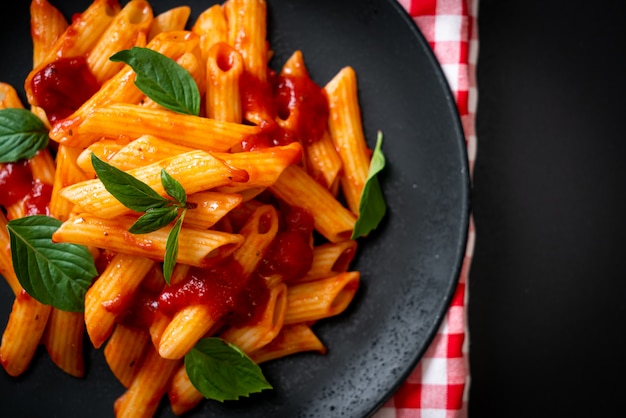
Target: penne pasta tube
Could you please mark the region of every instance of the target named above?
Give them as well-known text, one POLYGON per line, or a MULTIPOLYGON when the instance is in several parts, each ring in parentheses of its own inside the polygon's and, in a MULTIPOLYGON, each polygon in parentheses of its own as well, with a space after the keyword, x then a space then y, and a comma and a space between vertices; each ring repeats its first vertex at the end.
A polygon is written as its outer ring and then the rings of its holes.
POLYGON ((190 227, 201 229, 206 229, 213 226, 233 209, 239 205, 242 201, 241 195, 235 194, 212 192, 199 192, 188 196, 187 200, 188 204, 193 205, 193 208, 188 210, 185 216, 183 224, 190 227))
MULTIPOLYGON (((90 245, 111 251, 163 261, 166 247, 167 237, 172 227, 167 226, 156 231, 144 234, 131 234, 128 230, 135 219, 127 217, 119 217, 114 220, 102 219, 86 213, 73 216, 63 223, 54 233, 52 237, 54 242, 67 242, 85 245, 90 245)), ((196 229, 183 227, 179 234, 179 242, 177 262, 200 267, 212 266, 229 255, 243 242, 243 236, 217 231, 196 229)))
POLYGON ((155 262, 148 258, 129 255, 122 253, 117 253, 102 273, 88 290, 85 296, 84 320, 89 338, 95 348, 99 348, 111 334, 117 317, 121 314, 131 300, 133 295, 143 279, 154 266, 155 262))
POLYGON ((191 13, 191 7, 184 5, 182 6, 175 7, 161 13, 154 17, 148 36, 148 42, 154 38, 159 34, 164 32, 179 31, 184 30, 191 13))
POLYGON ((24 107, 14 87, 8 83, 0 82, 0 109, 15 108, 24 108, 24 107))
POLYGON ((313 248, 313 259, 311 267, 305 276, 297 280, 298 282, 311 281, 331 276, 340 273, 348 271, 350 265, 356 254, 357 244, 357 240, 347 240, 334 243, 324 243, 313 248))
POLYGON ((30 22, 31 36, 33 43, 33 66, 35 67, 45 60, 49 50, 56 41, 65 31, 69 24, 61 12, 47 0, 32 0, 30 4, 30 22))
MULTIPOLYGON (((91 179, 97 177, 91 162, 91 157, 93 153, 102 160, 111 164, 111 159, 115 158, 115 155, 125 146, 125 142, 107 138, 103 138, 93 143, 84 149, 80 148, 75 148, 78 152, 74 158, 75 164, 86 176, 83 180, 91 179)), ((59 148, 64 146, 66 145, 59 145, 59 148)), ((117 165, 114 165, 118 168, 121 168, 117 165)), ((125 172, 127 169, 122 168, 125 172)))
POLYGON ((206 76, 206 113, 208 117, 216 120, 229 122, 242 123, 242 109, 240 87, 241 79, 244 69, 243 61, 240 53, 228 44, 224 42, 216 43, 208 50, 206 64, 207 69, 206 76))
POLYGON ((49 315, 51 310, 51 306, 42 304, 30 296, 23 289, 16 296, 6 327, 2 336, 2 340, 0 346, 0 362, 8 374, 12 376, 17 376, 22 374, 28 367, 35 353, 45 329, 49 315))
POLYGON ((306 168, 309 175, 315 179, 328 189, 336 196, 338 192, 339 180, 343 165, 342 161, 327 130, 323 135, 317 140, 307 145, 305 150, 306 162, 306 168))
POLYGON ((280 283, 270 289, 269 298, 261 315, 257 323, 250 324, 246 323, 229 327, 220 335, 223 339, 230 342, 238 347, 246 353, 250 353, 261 348, 271 342, 278 334, 282 328, 287 304, 287 287, 284 283, 280 283))
POLYGON ((232 186, 222 186, 215 189, 218 191, 228 193, 239 193, 243 191, 252 189, 261 191, 277 182, 283 172, 301 159, 302 150, 301 144, 294 142, 288 145, 265 148, 256 151, 236 153, 212 153, 217 157, 222 159, 229 165, 246 171, 250 177, 245 184, 232 186))
POLYGON ((64 145, 59 145, 57 149, 56 162, 56 167, 51 198, 49 205, 51 215, 62 221, 67 220, 74 205, 73 203, 61 196, 59 192, 62 188, 84 181, 88 179, 87 175, 77 166, 76 162, 77 156, 81 154, 81 149, 71 147, 64 145))
MULTIPOLYGON (((235 185, 242 182, 247 182, 249 177, 245 170, 234 168, 226 164, 221 160, 206 152, 198 150, 179 155, 142 167, 128 171, 130 175, 145 183, 162 196, 167 198, 167 194, 161 182, 161 170, 164 170, 174 178, 178 180, 188 195, 226 185, 235 185)), ((59 191, 60 195, 87 212, 95 214, 102 218, 109 219, 133 212, 109 193, 99 179, 91 179, 64 188, 59 191)))
POLYGON ((160 336, 158 343, 158 352, 161 357, 174 360, 180 359, 211 329, 217 324, 220 318, 216 317, 211 307, 206 305, 199 304, 185 307, 176 313, 160 336))
POLYGON ((302 323, 287 325, 283 326, 279 334, 273 341, 257 350, 254 351, 249 354, 250 358, 257 363, 261 363, 279 358, 300 352, 311 351, 315 351, 325 355, 327 350, 325 346, 313 332, 308 324, 302 323))
POLYGON ((358 216, 361 194, 368 176, 371 152, 366 143, 363 132, 359 103, 357 93, 357 86, 356 73, 352 67, 345 67, 324 87, 328 97, 329 115, 328 127, 330 135, 341 158, 343 169, 340 182, 348 206, 353 213, 358 216))
POLYGON ((42 341, 52 361, 62 370, 68 374, 75 377, 83 377, 85 373, 85 365, 83 355, 83 345, 85 324, 84 323, 84 316, 82 312, 70 312, 52 308, 49 316, 46 330, 43 337, 42 341))
POLYGON ((181 416, 195 407, 205 398, 195 387, 191 382, 184 366, 181 366, 173 375, 168 392, 168 396, 173 414, 181 416))
POLYGON ((113 374, 125 388, 129 388, 141 366, 144 356, 150 344, 150 336, 148 332, 142 329, 133 327, 118 323, 114 329, 104 348, 104 354, 106 362, 113 374))
POLYGON ((327 189, 322 186, 311 177, 300 167, 293 165, 286 168, 275 183, 270 188, 272 193, 292 206, 300 207, 308 211, 313 215, 315 229, 331 242, 338 242, 350 238, 356 219, 355 215, 341 205, 327 189))
POLYGON ((228 25, 224 11, 221 5, 216 4, 204 10, 197 18, 191 29, 192 31, 200 36, 200 47, 203 59, 206 63, 209 49, 216 43, 223 42, 228 42, 228 25))
POLYGON ((358 271, 340 273, 332 277, 309 282, 299 283, 289 286, 287 296, 287 308, 284 321, 285 324, 314 321, 336 315, 344 311, 353 298, 359 286, 360 274, 358 271))
POLYGON ((53 185, 56 171, 55 162, 49 150, 46 148, 37 152, 28 162, 29 167, 31 171, 34 180, 41 182, 48 185, 53 185))
POLYGON ((13 292, 16 296, 22 292, 22 288, 16 275, 13 267, 12 258, 10 247, 10 238, 7 227, 8 220, 2 211, 0 211, 0 274, 11 288, 13 292))
POLYGON ((95 109, 90 113, 82 117, 65 120, 62 129, 52 129, 50 135, 51 139, 61 142, 67 137, 66 142, 82 144, 93 142, 92 137, 96 136, 117 139, 135 139, 145 134, 159 136, 167 140, 184 146, 211 151, 226 151, 250 135, 254 135, 260 133, 260 127, 217 121, 207 118, 197 116, 180 114, 164 109, 152 109, 136 105, 118 103, 95 109), (83 139, 85 135, 87 140, 83 139))
POLYGON ((266 39, 267 35, 266 11, 267 7, 265 0, 227 0, 223 6, 226 13, 226 17, 228 24, 228 36, 229 42, 242 56, 245 68, 249 73, 262 82, 267 81, 267 64, 268 60, 266 39))
POLYGON ((155 351, 153 347, 148 346, 147 354, 131 384, 121 397, 117 399, 114 404, 114 411, 116 418, 150 418, 154 416, 160 401, 167 389, 170 379, 174 372, 180 366, 180 361, 164 359, 155 351))
POLYGON ((138 39, 141 35, 145 37, 151 26, 153 18, 153 13, 152 8, 149 2, 145 0, 134 0, 127 3, 115 16, 101 36, 98 41, 89 52, 87 56, 87 63, 92 73, 96 78, 97 82, 101 84, 123 68, 124 64, 120 62, 114 62, 109 59, 112 55, 121 50, 129 49, 137 44, 138 39))
MULTIPOLYGON (((192 148, 172 143, 153 135, 143 135, 138 138, 121 147, 108 159, 108 163, 124 171, 126 171, 147 165, 165 159, 192 151, 192 148)), ((90 154, 86 152, 87 156, 85 165, 89 164, 89 168, 93 173, 93 168, 91 167, 90 154)), ((101 153, 96 149, 90 147, 88 151, 92 151, 100 157, 101 153)), ((87 166, 83 168, 87 171, 87 166)))

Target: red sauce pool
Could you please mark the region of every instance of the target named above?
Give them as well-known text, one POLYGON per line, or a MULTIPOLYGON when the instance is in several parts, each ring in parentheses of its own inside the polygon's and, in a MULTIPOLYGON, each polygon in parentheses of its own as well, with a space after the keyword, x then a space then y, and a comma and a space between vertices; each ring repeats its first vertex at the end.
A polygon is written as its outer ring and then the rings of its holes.
POLYGON ((81 57, 62 58, 50 63, 34 75, 31 82, 31 87, 36 104, 44 109, 50 122, 53 123, 70 115, 75 111, 100 88, 99 84, 89 68, 85 57, 81 57))

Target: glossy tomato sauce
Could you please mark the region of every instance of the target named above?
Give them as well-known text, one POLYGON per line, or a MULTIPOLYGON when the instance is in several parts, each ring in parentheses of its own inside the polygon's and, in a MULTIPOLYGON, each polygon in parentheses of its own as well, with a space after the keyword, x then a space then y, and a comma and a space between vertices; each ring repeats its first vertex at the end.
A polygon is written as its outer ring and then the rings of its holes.
POLYGON ((100 88, 99 83, 88 67, 86 58, 82 56, 77 57, 61 58, 47 65, 34 75, 31 82, 31 88, 36 105, 44 109, 50 122, 53 123, 70 115, 76 110, 100 88))
POLYGON ((246 138, 241 145, 244 150, 252 150, 269 146, 284 145, 297 141, 306 146, 320 139, 326 129, 329 115, 328 101, 324 90, 306 75, 278 75, 274 72, 270 72, 267 82, 262 82, 245 71, 241 81, 242 106, 245 113, 250 112, 264 115, 265 119, 257 123, 262 129, 262 133, 246 138), (288 128, 277 123, 276 118, 285 121, 289 119, 290 123, 288 128))
POLYGON ((52 186, 35 179, 33 179, 32 173, 27 160, 21 160, 17 162, 0 164, 0 205, 6 208, 18 202, 23 201, 26 216, 33 215, 49 215, 49 206, 52 190, 52 186))

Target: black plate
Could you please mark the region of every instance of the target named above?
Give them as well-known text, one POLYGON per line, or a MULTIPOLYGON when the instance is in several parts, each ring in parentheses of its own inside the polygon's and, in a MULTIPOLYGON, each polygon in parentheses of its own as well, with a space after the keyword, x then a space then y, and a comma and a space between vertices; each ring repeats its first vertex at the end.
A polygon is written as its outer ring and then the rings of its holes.
MULTIPOLYGON (((207 400, 191 416, 265 417, 326 416, 359 417, 371 415, 400 385, 420 359, 439 326, 456 284, 465 248, 469 207, 469 178, 464 137, 454 102, 436 59, 416 26, 395 0, 363 0, 356 2, 331 0, 269 1, 269 38, 275 54, 271 65, 277 69, 294 50, 301 49, 312 78, 323 85, 343 66, 352 65, 357 72, 365 133, 371 147, 380 128, 385 134, 384 150, 389 164, 380 178, 389 208, 387 220, 362 245, 354 267, 362 272, 362 286, 353 304, 343 315, 318 324, 314 329, 329 348, 328 355, 302 354, 265 364, 262 369, 276 389, 242 401, 223 404, 207 400)), ((0 371, 0 394, 3 416, 111 417, 113 401, 124 392, 105 365, 101 350, 87 350, 87 378, 75 379, 58 370, 40 349, 27 372, 18 378, 12 378, 0 371)), ((5 1, 0 8, 0 49, 3 53, 0 80, 12 83, 23 94, 22 84, 31 65, 28 2, 14 2, 10 7, 5 1)), ((0 328, 4 329, 13 298, 8 285, 0 288, 0 328)), ((175 4, 189 3, 195 16, 212 1, 152 1, 155 13, 175 4)), ((88 1, 52 0, 67 16, 86 8, 88 1)), ((166 401, 158 415, 172 416, 166 401)))

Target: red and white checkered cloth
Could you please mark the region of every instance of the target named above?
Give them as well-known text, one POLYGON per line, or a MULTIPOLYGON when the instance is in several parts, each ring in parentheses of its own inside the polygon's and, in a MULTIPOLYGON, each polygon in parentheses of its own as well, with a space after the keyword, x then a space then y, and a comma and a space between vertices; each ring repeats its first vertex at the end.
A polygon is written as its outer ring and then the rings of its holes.
MULTIPOLYGON (((375 414, 374 418, 467 418, 468 393, 470 381, 468 343, 467 312, 468 294, 467 289, 468 275, 474 247, 474 226, 471 220, 467 248, 458 286, 450 307, 437 334, 421 361, 393 397, 375 414)), ((477 17, 479 0, 398 0, 414 20, 431 46, 441 66, 455 97, 465 134, 471 174, 473 168, 476 152, 475 116, 477 101, 476 79, 475 74, 478 50, 477 17)))

